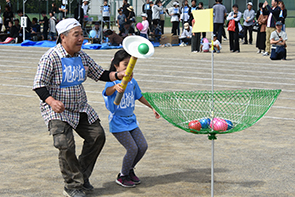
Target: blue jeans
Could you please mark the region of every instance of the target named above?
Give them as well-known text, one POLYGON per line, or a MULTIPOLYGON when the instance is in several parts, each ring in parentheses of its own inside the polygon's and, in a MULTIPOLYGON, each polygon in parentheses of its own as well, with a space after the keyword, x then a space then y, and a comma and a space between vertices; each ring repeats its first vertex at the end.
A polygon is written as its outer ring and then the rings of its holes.
POLYGON ((273 60, 279 60, 284 59, 285 61, 286 57, 286 50, 284 46, 280 46, 278 47, 283 47, 284 51, 283 49, 283 52, 279 53, 277 53, 275 48, 272 48, 271 51, 270 59, 273 60))
POLYGON ((147 34, 140 33, 140 37, 141 36, 145 38, 148 39, 148 38, 147 34))

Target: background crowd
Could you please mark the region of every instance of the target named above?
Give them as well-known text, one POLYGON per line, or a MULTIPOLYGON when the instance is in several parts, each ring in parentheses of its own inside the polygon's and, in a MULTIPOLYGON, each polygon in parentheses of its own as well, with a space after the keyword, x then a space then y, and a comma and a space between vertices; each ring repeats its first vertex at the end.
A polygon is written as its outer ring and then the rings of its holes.
MULTIPOLYGON (((133 7, 125 0, 119 9, 115 22, 119 30, 118 32, 111 29, 111 10, 107 0, 105 0, 101 8, 102 21, 90 22, 88 15, 88 0, 83 0, 82 5, 78 4, 74 12, 74 17, 81 23, 84 30, 85 37, 92 38, 92 42, 97 43, 107 42, 111 45, 115 46, 120 45, 125 37, 129 35, 139 35, 154 41, 159 42, 164 31, 165 21, 166 16, 170 16, 171 28, 171 33, 179 37, 180 46, 190 45, 194 53, 207 51, 206 47, 211 46, 206 37, 206 33, 192 33, 192 28, 195 22, 192 14, 193 10, 204 9, 203 2, 196 3, 196 0, 185 0, 181 2, 173 0, 172 7, 163 8, 161 0, 152 1, 148 0, 144 3, 140 15, 142 20, 136 21, 136 17, 140 13, 135 13, 133 7)), ((222 41, 227 40, 228 33, 230 52, 240 53, 240 42, 245 45, 248 44, 255 44, 258 53, 267 56, 271 55, 272 50, 283 43, 285 47, 284 54, 282 59, 286 59, 286 44, 287 36, 285 32, 285 20, 287 16, 287 10, 282 0, 272 0, 271 5, 266 1, 263 3, 259 3, 259 9, 254 11, 252 2, 248 1, 246 10, 239 10, 239 5, 234 4, 231 13, 227 11, 226 7, 222 4, 222 0, 215 0, 215 4, 212 5, 214 16, 214 40, 219 42, 214 44, 217 48, 213 52, 220 52, 222 41), (253 31, 257 32, 256 39, 256 43, 253 43, 253 31), (275 43, 273 42, 280 40, 280 42, 275 43), (229 32, 226 33, 225 29, 229 32), (275 34, 271 33, 278 32, 275 34)), ((67 8, 63 3, 58 9, 54 2, 48 16, 45 11, 41 11, 42 19, 32 18, 32 21, 26 14, 27 20, 27 26, 24 31, 20 25, 20 22, 12 11, 12 5, 10 0, 6 0, 6 4, 5 9, 0 20, 0 29, 9 37, 13 38, 13 42, 22 42, 23 34, 25 31, 25 39, 29 39, 34 41, 45 40, 56 40, 56 24, 61 20, 66 17, 67 8)), ((22 10, 18 10, 16 14, 20 17, 24 16, 22 10)))

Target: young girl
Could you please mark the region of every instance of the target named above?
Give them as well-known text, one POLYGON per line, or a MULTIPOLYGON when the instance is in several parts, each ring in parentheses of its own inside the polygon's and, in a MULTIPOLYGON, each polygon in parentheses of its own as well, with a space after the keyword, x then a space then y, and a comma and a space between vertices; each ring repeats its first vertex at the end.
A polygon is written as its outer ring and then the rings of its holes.
MULTIPOLYGON (((139 87, 136 80, 133 77, 128 84, 125 91, 120 104, 118 106, 113 103, 116 96, 117 92, 123 92, 121 85, 121 81, 119 80, 112 82, 107 82, 105 88, 102 93, 105 101, 106 107, 110 112, 109 119, 109 130, 115 137, 124 147, 127 151, 123 159, 123 163, 121 171, 116 179, 116 183, 124 187, 135 187, 135 185, 140 183, 139 179, 135 174, 133 169, 134 169, 136 165, 141 159, 145 153, 147 149, 147 143, 141 131, 138 126, 135 114, 133 113, 135 106, 135 100, 138 100, 142 103, 151 108, 156 118, 160 118, 160 115, 156 112, 142 95, 139 87)), ((126 69, 130 58, 130 55, 124 50, 120 50, 116 52, 116 53, 110 67, 110 71, 116 71, 118 72, 126 69)))

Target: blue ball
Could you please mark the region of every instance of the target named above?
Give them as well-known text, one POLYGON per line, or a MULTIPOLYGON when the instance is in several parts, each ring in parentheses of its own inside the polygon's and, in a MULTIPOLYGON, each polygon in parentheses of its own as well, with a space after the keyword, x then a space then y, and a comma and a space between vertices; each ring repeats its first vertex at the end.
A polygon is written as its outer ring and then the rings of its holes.
POLYGON ((89 33, 90 38, 94 38, 96 35, 96 31, 95 30, 91 30, 89 33))
POLYGON ((228 126, 227 130, 229 130, 233 128, 233 123, 229 120, 225 120, 228 126))
POLYGON ((202 129, 207 129, 209 127, 210 123, 211 122, 209 118, 203 118, 198 121, 202 124, 201 125, 202 129))

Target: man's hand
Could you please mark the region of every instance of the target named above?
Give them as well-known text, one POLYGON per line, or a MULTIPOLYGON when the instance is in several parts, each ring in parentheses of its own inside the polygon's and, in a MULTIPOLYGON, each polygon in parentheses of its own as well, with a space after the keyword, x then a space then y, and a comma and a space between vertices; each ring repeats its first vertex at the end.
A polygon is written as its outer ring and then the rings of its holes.
POLYGON ((56 112, 57 113, 62 113, 65 109, 64 104, 60 101, 56 100, 51 96, 49 97, 44 101, 51 106, 52 110, 56 112))

